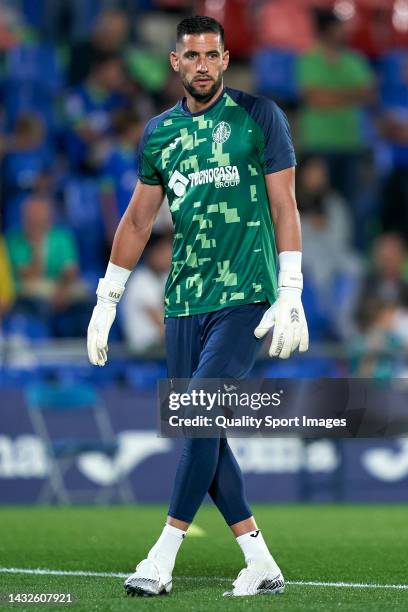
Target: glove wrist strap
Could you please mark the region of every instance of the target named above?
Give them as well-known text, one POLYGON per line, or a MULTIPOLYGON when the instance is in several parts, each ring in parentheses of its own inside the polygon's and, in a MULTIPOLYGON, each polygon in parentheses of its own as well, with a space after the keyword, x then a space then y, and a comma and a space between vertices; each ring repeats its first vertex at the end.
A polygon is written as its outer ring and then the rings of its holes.
POLYGON ((278 288, 288 288, 297 289, 302 291, 303 287, 303 275, 299 272, 295 272, 291 270, 280 270, 278 278, 278 288))
POLYGON ((125 287, 111 281, 109 281, 105 279, 99 279, 98 287, 97 288, 96 293, 98 297, 111 303, 116 304, 120 301, 125 289, 125 287))

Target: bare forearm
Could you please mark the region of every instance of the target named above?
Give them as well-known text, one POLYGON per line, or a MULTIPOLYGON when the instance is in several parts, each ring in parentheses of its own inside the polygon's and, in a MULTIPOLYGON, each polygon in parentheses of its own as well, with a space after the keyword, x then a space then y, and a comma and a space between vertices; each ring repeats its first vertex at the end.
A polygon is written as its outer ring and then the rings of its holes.
POLYGON ((295 195, 295 171, 293 167, 275 173, 269 174, 265 177, 272 219, 274 226, 275 236, 278 252, 289 251, 301 251, 301 230, 295 195))
POLYGON ((292 206, 288 207, 275 209, 273 213, 273 219, 275 231, 275 238, 278 252, 289 251, 301 251, 301 232, 299 214, 296 207, 292 206))
POLYGON ((152 224, 138 226, 132 223, 130 216, 126 213, 120 222, 114 237, 110 259, 111 262, 118 266, 131 270, 135 267, 139 260, 149 239, 152 228, 152 224))
POLYGON ((340 106, 352 106, 360 104, 365 104, 373 102, 374 98, 374 91, 370 88, 356 88, 341 88, 337 89, 333 88, 315 88, 305 91, 305 98, 310 105, 324 109, 337 108, 340 106))
POLYGON ((360 104, 362 105, 375 103, 376 99, 376 92, 374 88, 370 86, 366 86, 364 87, 351 87, 345 90, 344 94, 344 98, 345 102, 349 102, 351 104, 360 104))

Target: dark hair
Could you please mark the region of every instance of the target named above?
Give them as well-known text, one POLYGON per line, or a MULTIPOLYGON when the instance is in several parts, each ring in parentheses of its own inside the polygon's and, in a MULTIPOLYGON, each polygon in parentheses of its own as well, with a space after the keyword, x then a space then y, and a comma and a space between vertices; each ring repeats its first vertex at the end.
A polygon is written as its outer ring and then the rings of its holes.
POLYGON ((326 33, 332 26, 341 23, 341 21, 332 10, 322 9, 318 8, 314 10, 314 17, 316 30, 319 35, 326 33))
POLYGON ((196 35, 211 32, 219 35, 223 46, 224 44, 224 28, 219 22, 212 18, 207 16, 194 16, 183 19, 177 26, 177 42, 181 42, 183 36, 191 34, 196 35))

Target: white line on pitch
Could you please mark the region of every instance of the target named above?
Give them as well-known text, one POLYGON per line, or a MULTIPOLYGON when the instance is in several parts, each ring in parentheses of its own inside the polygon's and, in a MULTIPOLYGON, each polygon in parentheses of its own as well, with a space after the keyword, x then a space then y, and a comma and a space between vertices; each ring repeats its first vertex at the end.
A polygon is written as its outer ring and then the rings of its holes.
MULTIPOLYGON (((26 568, 10 568, 0 567, 0 573, 17 574, 49 575, 64 576, 96 577, 109 578, 126 578, 130 573, 101 572, 74 570, 56 570, 41 568, 34 569, 26 568)), ((368 583, 329 582, 317 581, 286 581, 287 585, 344 588, 363 588, 408 590, 408 584, 390 584, 368 583)), ((227 581, 231 583, 232 579, 218 576, 175 576, 175 579, 186 580, 202 580, 227 581)))
POLYGON ((291 585, 311 586, 324 587, 332 587, 355 588, 374 588, 408 590, 408 584, 390 584, 368 583, 358 583, 336 582, 305 581, 285 581, 286 584, 291 585))

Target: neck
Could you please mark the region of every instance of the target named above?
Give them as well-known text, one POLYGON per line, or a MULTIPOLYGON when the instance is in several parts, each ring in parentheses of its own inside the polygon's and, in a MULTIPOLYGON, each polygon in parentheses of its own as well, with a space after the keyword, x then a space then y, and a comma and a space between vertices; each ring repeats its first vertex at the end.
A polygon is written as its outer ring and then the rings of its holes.
POLYGON ((332 59, 337 58, 340 52, 340 48, 329 43, 323 42, 322 41, 321 46, 321 47, 323 51, 329 59, 332 59))
POLYGON ((212 96, 212 98, 205 102, 201 102, 192 96, 189 92, 185 90, 186 102, 188 109, 191 113, 195 113, 200 112, 211 106, 218 98, 222 94, 224 86, 222 82, 217 92, 212 96))

